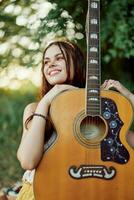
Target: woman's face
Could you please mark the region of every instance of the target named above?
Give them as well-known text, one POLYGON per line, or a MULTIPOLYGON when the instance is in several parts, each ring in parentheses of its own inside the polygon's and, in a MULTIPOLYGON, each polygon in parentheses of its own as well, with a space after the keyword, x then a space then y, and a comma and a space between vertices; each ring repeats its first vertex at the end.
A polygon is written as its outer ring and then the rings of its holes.
POLYGON ((46 50, 44 58, 44 74, 46 78, 46 79, 49 83, 49 84, 53 85, 63 83, 66 81, 67 77, 66 63, 63 55, 58 45, 53 45, 51 46, 46 50))

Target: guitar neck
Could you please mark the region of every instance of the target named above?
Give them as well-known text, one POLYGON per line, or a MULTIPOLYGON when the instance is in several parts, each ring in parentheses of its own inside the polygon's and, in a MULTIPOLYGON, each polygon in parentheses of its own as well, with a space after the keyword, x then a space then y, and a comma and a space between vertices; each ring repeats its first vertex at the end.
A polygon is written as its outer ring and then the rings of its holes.
POLYGON ((100 107, 101 103, 100 96, 101 73, 101 69, 100 50, 100 1, 98 0, 88 0, 88 5, 87 24, 87 66, 86 89, 86 114, 93 116, 98 115, 100 115, 100 107))

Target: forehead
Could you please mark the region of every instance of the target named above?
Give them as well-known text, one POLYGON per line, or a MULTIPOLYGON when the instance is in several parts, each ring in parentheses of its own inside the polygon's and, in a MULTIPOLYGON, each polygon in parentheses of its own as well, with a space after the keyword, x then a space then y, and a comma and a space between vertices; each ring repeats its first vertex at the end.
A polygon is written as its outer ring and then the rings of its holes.
POLYGON ((43 58, 50 58, 56 56, 58 54, 62 54, 62 53, 58 45, 53 45, 51 46, 47 49, 45 53, 45 57, 43 58))

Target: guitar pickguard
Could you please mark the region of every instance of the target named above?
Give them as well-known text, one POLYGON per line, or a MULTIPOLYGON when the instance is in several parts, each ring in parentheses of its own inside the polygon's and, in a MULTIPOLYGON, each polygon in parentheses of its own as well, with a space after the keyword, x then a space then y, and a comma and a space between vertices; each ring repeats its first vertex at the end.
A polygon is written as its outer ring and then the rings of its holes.
POLYGON ((115 103, 113 100, 106 98, 102 98, 102 115, 105 120, 106 120, 108 127, 108 133, 106 137, 102 140, 101 145, 101 159, 104 161, 112 161, 116 162, 120 164, 124 164, 128 162, 129 158, 129 154, 127 150, 123 145, 120 140, 119 135, 119 133, 123 125, 123 123, 119 116, 119 115, 116 104, 115 103))

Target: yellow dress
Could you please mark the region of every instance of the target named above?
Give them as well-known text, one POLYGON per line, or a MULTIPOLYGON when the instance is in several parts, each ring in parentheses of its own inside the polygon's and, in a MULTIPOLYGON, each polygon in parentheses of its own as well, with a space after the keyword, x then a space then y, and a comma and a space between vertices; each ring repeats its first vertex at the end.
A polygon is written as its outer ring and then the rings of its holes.
POLYGON ((27 183, 29 182, 24 182, 22 187, 20 191, 16 200, 35 200, 33 190, 33 184, 27 183))

